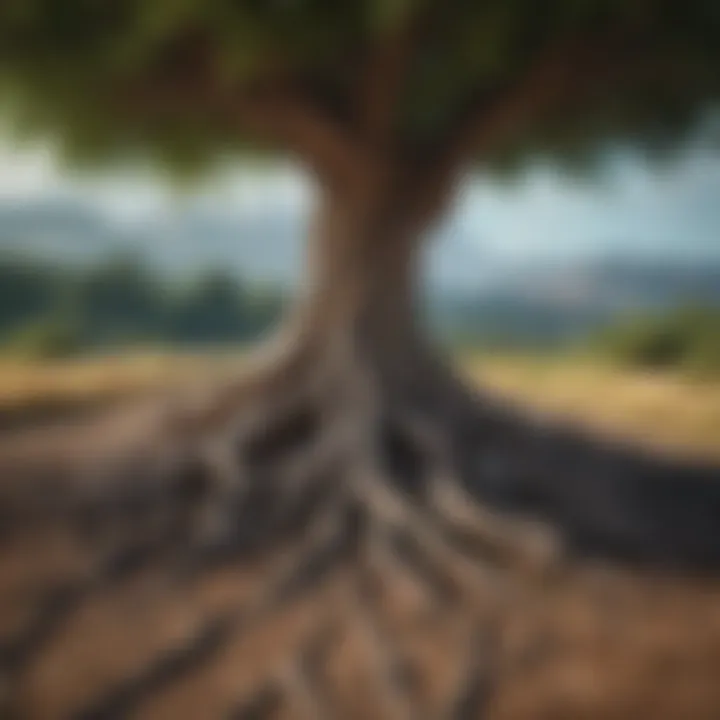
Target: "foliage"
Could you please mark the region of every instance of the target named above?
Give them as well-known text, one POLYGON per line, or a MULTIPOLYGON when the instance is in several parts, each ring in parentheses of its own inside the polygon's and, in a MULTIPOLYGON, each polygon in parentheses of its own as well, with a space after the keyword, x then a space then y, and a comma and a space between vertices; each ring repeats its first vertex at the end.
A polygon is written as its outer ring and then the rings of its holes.
POLYGON ((413 22, 429 32, 416 33, 408 76, 396 93, 399 138, 417 140, 420 144, 444 134, 471 99, 480 97, 489 109, 504 90, 532 73, 547 55, 557 50, 563 68, 578 74, 546 107, 537 107, 538 88, 530 89, 528 107, 516 104, 531 122, 518 124, 509 143, 494 143, 491 151, 521 157, 538 150, 561 151, 571 160, 580 160, 602 140, 627 137, 654 150, 665 150, 711 100, 720 98, 720 4, 712 0, 482 0, 347 0, 116 0, 5 0, 0 6, 0 89, 6 106, 11 102, 17 126, 25 132, 56 130, 75 159, 157 153, 191 167, 228 150, 241 149, 242 92, 279 81, 301 89, 326 112, 352 129, 362 74, 377 49, 413 22))
POLYGON ((16 257, 6 257, 0 265, 0 337, 6 335, 17 326, 34 320, 50 308, 58 294, 58 275, 50 266, 16 257))
POLYGON ((21 327, 6 340, 5 349, 8 353, 26 359, 41 360, 60 359, 70 357, 78 353, 82 347, 82 333, 78 325, 65 318, 52 316, 45 319, 33 321, 21 327))
POLYGON ((603 331, 593 339, 590 346, 598 353, 615 361, 632 366, 651 369, 664 369, 679 368, 694 373, 720 375, 720 309, 688 307, 664 314, 645 317, 637 317, 603 331))
POLYGON ((254 338, 277 320, 284 300, 278 291, 260 291, 223 272, 210 270, 183 286, 176 286, 153 274, 138 260, 123 255, 90 267, 78 269, 52 267, 41 262, 13 259, 0 260, 0 339, 6 350, 25 355, 41 357, 58 357, 89 349, 141 343, 208 344, 245 341, 254 338))
POLYGON ((246 321, 249 309, 244 305, 243 291, 233 278, 223 273, 215 271, 211 272, 200 278, 180 297, 176 301, 169 322, 170 333, 173 339, 195 342, 211 342, 222 338, 243 336, 247 331, 246 321))

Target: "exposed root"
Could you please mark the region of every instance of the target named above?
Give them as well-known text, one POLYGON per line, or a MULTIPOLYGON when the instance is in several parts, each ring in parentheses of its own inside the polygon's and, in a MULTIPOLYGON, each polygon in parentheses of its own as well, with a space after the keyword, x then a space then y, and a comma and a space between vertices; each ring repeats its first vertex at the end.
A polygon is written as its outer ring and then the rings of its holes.
POLYGON ((321 676, 321 671, 328 661, 331 650, 338 641, 338 628, 330 624, 314 634, 302 648, 297 658, 292 660, 289 666, 282 675, 291 695, 298 698, 300 708, 308 719, 329 720, 337 716, 328 697, 321 676))
POLYGON ((237 643, 320 588, 340 584, 345 588, 342 628, 333 631, 320 607, 308 642, 290 652, 271 674, 248 687, 244 699, 235 697, 223 717, 270 718, 289 709, 290 717, 345 718, 348 699, 337 693, 327 677, 346 630, 359 631, 371 671, 366 698, 376 718, 485 718, 495 695, 501 642, 496 637, 509 615, 532 600, 530 589, 553 577, 576 549, 608 551, 608 557, 641 557, 669 526, 680 540, 678 552, 719 557, 703 502, 710 501, 710 517, 720 506, 720 494, 694 480, 684 514, 697 516, 696 530, 677 530, 667 505, 649 505, 637 486, 603 485, 592 480, 599 468, 611 468, 626 478, 648 466, 623 455, 609 463, 606 455, 559 432, 542 435, 540 426, 519 425, 513 414, 496 406, 475 406, 456 380, 418 353, 402 378, 396 362, 374 359, 340 343, 331 353, 319 353, 310 345, 271 366, 257 382, 227 388, 222 398, 178 423, 166 423, 141 448, 84 464, 77 483, 58 501, 33 506, 31 492, 3 508, 19 535, 42 528, 51 543, 58 533, 71 536, 77 548, 92 550, 84 571, 55 594, 27 592, 37 607, 28 624, 0 643, 0 671, 14 683, 27 676, 49 646, 63 642, 57 630, 99 595, 153 573, 181 592, 183 583, 198 582, 224 569, 262 567, 262 583, 217 626, 207 623, 208 634, 178 653, 159 656, 121 683, 98 692, 85 711, 87 717, 117 717, 140 708, 151 694, 170 693, 182 676, 195 673, 206 652, 218 653, 227 641, 237 643), (422 635, 435 627, 456 638, 435 690, 422 689, 434 669, 411 652, 408 635, 422 635), (403 595, 409 630, 392 623, 388 597, 403 595), (590 482, 576 475, 583 456, 590 482))
POLYGON ((486 717, 494 696, 498 658, 498 648, 493 646, 493 632, 488 632, 486 627, 470 633, 465 653, 464 670, 449 704, 448 711, 445 717, 454 720, 475 720, 486 717))

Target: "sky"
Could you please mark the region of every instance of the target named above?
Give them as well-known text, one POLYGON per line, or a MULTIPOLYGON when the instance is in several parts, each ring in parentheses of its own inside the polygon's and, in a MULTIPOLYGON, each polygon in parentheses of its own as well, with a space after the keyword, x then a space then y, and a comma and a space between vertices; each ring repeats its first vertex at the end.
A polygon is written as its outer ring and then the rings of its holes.
MULTIPOLYGON (((720 261, 720 152, 701 141, 690 143, 671 166, 653 166, 627 150, 609 153, 596 174, 582 180, 565 176, 557 168, 535 165, 509 185, 481 175, 467 180, 441 229, 443 245, 466 244, 480 263, 483 257, 507 264, 549 261, 613 255, 720 261)), ((8 140, 0 140, 0 203, 20 203, 43 198, 80 198, 124 222, 137 223, 184 206, 242 214, 262 209, 306 218, 312 206, 313 188, 298 169, 286 164, 263 170, 234 167, 214 176, 189 194, 177 195, 156 175, 134 169, 91 175, 71 174, 57 163, 51 145, 14 145, 8 140)))

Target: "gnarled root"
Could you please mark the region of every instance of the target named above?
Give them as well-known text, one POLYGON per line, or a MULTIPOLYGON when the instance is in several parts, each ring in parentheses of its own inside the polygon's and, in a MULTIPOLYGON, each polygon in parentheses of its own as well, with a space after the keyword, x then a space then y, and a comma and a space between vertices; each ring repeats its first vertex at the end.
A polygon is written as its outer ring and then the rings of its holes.
POLYGON ((516 563, 530 568, 543 566, 559 550, 548 531, 527 520, 502 518, 485 509, 470 494, 474 479, 467 475, 481 466, 482 447, 463 447, 462 422, 467 423, 471 397, 451 375, 446 375, 417 352, 401 379, 397 366, 338 342, 337 346, 313 352, 312 347, 288 355, 289 360, 271 367, 270 375, 246 386, 239 398, 229 393, 221 399, 224 408, 196 419, 192 435, 196 457, 210 485, 204 510, 203 527, 218 537, 241 534, 259 548, 273 547, 283 535, 286 524, 294 534, 301 523, 316 524, 318 514, 350 502, 363 510, 376 538, 395 538, 395 543, 437 549, 441 565, 444 554, 482 558, 486 563, 516 563), (474 465, 465 459, 474 454, 474 465), (234 412, 228 405, 234 399, 234 412))
MULTIPOLYGON (((44 548, 0 601, 30 611, 26 619, 0 638, 0 679, 13 691, 0 709, 9 716, 49 717, 33 703, 42 702, 59 717, 185 716, 184 684, 202 686, 203 717, 274 717, 282 706, 293 717, 482 718, 492 703, 506 653, 501 648, 509 621, 528 616, 548 579, 562 581, 567 538, 633 558, 632 548, 662 548, 668 525, 648 523, 666 518, 631 482, 646 465, 520 418, 499 403, 477 399, 417 345, 391 355, 338 338, 336 343, 294 343, 256 375, 165 418, 133 451, 92 458, 58 503, 43 503, 36 525, 17 518, 0 549, 10 559, 34 532, 44 548), (109 672, 99 686, 85 687, 89 675, 72 642, 103 643, 83 634, 83 621, 116 594, 129 593, 138 608, 160 594, 158 621, 137 643, 151 646, 129 673, 109 672), (180 647, 167 619, 178 603, 191 632, 180 647), (66 656, 80 658, 65 682, 56 683, 48 656, 63 665, 66 656), (262 666, 254 667, 256 643, 274 648, 262 666), (281 639, 263 641, 264 633, 289 622, 281 639), (241 684, 214 686, 232 667, 241 684)), ((691 482, 679 508, 695 521, 688 532, 675 527, 673 551, 696 552, 706 518, 717 518, 717 489, 707 495, 691 482)), ((112 650, 95 648, 82 657, 116 663, 112 650)), ((122 604, 105 612, 110 627, 124 621, 122 604)), ((25 505, 42 494, 23 495, 25 505)))

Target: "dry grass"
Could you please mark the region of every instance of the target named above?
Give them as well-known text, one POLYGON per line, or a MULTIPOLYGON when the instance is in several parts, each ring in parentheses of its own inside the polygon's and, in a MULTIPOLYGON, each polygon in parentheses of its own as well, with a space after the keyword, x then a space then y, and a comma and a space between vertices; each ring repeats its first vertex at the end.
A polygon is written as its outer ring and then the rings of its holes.
POLYGON ((238 357, 216 354, 209 362, 208 357, 188 354, 170 354, 160 352, 47 362, 20 361, 12 359, 0 359, 0 410, 19 409, 36 403, 59 402, 79 402, 107 397, 120 397, 157 388, 171 383, 180 382, 194 374, 225 370, 230 364, 236 365, 238 357))
MULTIPOLYGON (((472 378, 511 398, 542 410, 558 413, 610 434, 652 444, 663 449, 720 459, 720 382, 696 381, 673 374, 647 374, 623 370, 581 360, 553 360, 518 357, 483 358, 471 357, 462 361, 472 378)), ((47 363, 0 360, 0 416, 24 412, 31 408, 69 407, 139 394, 201 376, 223 375, 236 370, 243 358, 237 353, 215 353, 208 355, 146 353, 140 354, 47 363)))
POLYGON ((539 409, 577 420, 605 433, 648 444, 668 452, 697 455, 720 460, 720 382, 694 380, 679 374, 632 371, 579 359, 558 360, 502 357, 493 359, 469 359, 466 364, 472 376, 503 394, 539 409))

